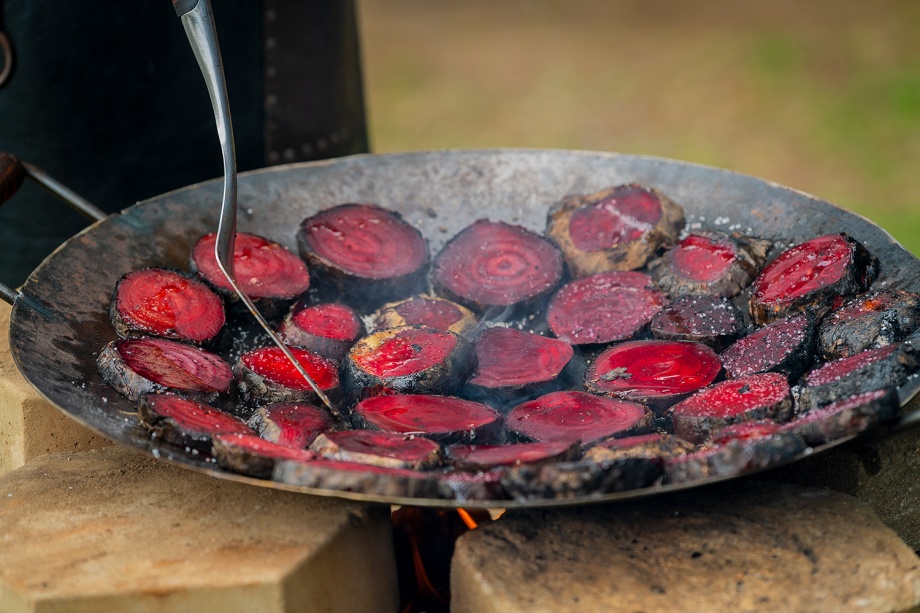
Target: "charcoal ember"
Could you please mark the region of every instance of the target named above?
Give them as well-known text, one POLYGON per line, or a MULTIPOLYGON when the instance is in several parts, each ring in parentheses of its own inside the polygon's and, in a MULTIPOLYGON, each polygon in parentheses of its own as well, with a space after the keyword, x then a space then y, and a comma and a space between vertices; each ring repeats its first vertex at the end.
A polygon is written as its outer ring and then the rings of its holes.
POLYGON ((252 430, 238 418, 205 404, 173 394, 146 394, 141 397, 137 408, 139 421, 142 426, 151 432, 154 438, 181 447, 186 447, 206 453, 210 452, 213 438, 221 434, 252 435, 252 430))
POLYGON ((805 313, 797 313, 763 327, 734 343, 722 352, 720 356, 727 378, 738 378, 762 372, 781 372, 791 379, 796 379, 812 365, 815 342, 815 320, 812 315, 805 313))
POLYGON ((512 317, 537 304, 551 293, 562 282, 563 270, 562 255, 552 243, 520 226, 480 219, 468 226, 448 242, 434 260, 431 277, 433 288, 437 294, 467 307, 490 318, 497 317, 504 319, 512 317))
POLYGON ((143 336, 153 336, 201 344, 213 340, 225 324, 225 313, 222 299, 205 284, 190 275, 166 269, 147 268, 131 272, 123 276, 116 285, 109 310, 110 318, 117 335, 123 338, 135 338, 143 336))
POLYGON ((785 251, 767 265, 753 283, 749 304, 751 316, 755 324, 761 325, 797 312, 807 311, 819 319, 832 310, 839 307, 845 299, 866 291, 878 275, 879 260, 867 251, 863 245, 848 235, 842 233, 821 236, 797 245, 785 251))
POLYGON ((273 480, 293 486, 326 490, 336 490, 396 498, 430 498, 438 496, 441 483, 433 473, 333 460, 300 461, 282 460, 275 463, 272 476, 273 480))
POLYGON ((799 415, 793 420, 783 426, 783 430, 800 435, 809 445, 819 445, 845 437, 860 433, 895 415, 900 408, 896 389, 879 389, 847 397, 799 415))
POLYGON ((321 434, 315 439, 310 447, 311 451, 324 458, 380 466, 421 470, 433 468, 441 463, 442 453, 440 445, 426 438, 381 431, 359 430, 346 430, 321 434))
POLYGON ((349 204, 336 205, 302 221, 297 234, 297 244, 301 255, 315 272, 316 283, 320 293, 328 297, 335 297, 364 312, 372 311, 384 303, 418 291, 424 287, 429 261, 428 243, 420 232, 402 219, 399 214, 372 204, 349 204))
POLYGON ((661 467, 657 461, 643 458, 621 458, 610 462, 581 461, 552 463, 534 466, 525 464, 507 469, 500 476, 501 484, 508 495, 518 501, 537 499, 558 499, 579 498, 646 487, 651 485, 661 476, 661 467))
POLYGON ((213 440, 212 453, 218 464, 222 468, 253 477, 264 479, 270 478, 276 462, 280 460, 309 461, 316 457, 314 453, 306 450, 268 441, 253 434, 228 433, 216 435, 213 440))
POLYGON ((329 414, 325 409, 306 403, 296 403, 280 402, 266 405, 257 409, 247 422, 263 439, 283 445, 302 449, 308 447, 319 434, 330 430, 333 426, 332 420, 329 414))
POLYGON ((422 325, 433 328, 450 331, 462 336, 474 330, 478 323, 474 314, 464 306, 443 298, 424 294, 420 294, 406 299, 384 305, 370 317, 375 330, 408 326, 422 325))
POLYGON ((412 393, 451 394, 464 385, 476 367, 476 355, 471 344, 453 332, 420 326, 410 326, 379 331, 360 339, 350 350, 342 364, 343 385, 350 402, 385 393, 412 393))
POLYGON ((613 398, 607 398, 577 391, 561 391, 547 394, 536 399, 519 404, 508 413, 505 423, 508 429, 523 439, 541 442, 564 441, 571 442, 578 441, 587 445, 612 437, 621 437, 648 431, 652 427, 653 415, 644 405, 613 398))
POLYGON ((588 392, 645 403, 659 414, 679 400, 708 385, 716 378, 721 369, 719 358, 711 348, 700 343, 681 341, 656 341, 634 341, 615 345, 599 354, 587 370, 585 376, 585 387, 588 392))
MULTIPOLYGON (((241 398, 245 403, 255 406, 280 402, 297 403, 309 403, 318 402, 319 398, 313 389, 278 347, 262 347, 240 355, 234 369, 237 382, 236 386, 241 398)), ((291 352, 320 390, 333 402, 342 398, 337 365, 330 360, 315 353, 294 347, 289 347, 291 352)))
POLYGON ((487 405, 454 397, 416 394, 375 396, 366 399, 355 405, 353 419, 357 427, 406 434, 417 434, 445 444, 456 443, 491 443, 496 441, 501 431, 502 421, 500 414, 487 405))
POLYGON ((696 449, 696 445, 677 436, 668 434, 657 433, 618 439, 612 439, 603 442, 593 447, 585 453, 584 459, 601 463, 631 458, 656 461, 663 467, 666 460, 692 452, 696 449))
POLYGON ((507 499, 506 494, 500 480, 502 469, 477 472, 450 471, 435 474, 438 484, 439 497, 450 500, 465 501, 473 501, 507 499))
POLYGON ((698 392, 673 407, 671 413, 674 432, 683 438, 698 443, 705 441, 712 432, 738 422, 768 419, 775 421, 785 421, 791 416, 793 401, 789 384, 784 375, 777 373, 761 373, 719 383, 698 392))
POLYGON ((299 347, 339 362, 357 340, 365 334, 364 324, 353 309, 345 305, 336 303, 323 303, 311 305, 301 303, 294 306, 282 322, 278 330, 279 335, 286 344, 299 347))
POLYGON ((787 462, 804 451, 806 447, 804 442, 799 436, 779 433, 755 439, 732 439, 722 443, 709 446, 695 452, 668 460, 664 469, 664 483, 686 483, 713 478, 733 476, 765 469, 787 462))
POLYGON ((636 184, 619 185, 590 195, 569 196, 550 208, 547 219, 546 236, 560 247, 572 276, 578 278, 606 272, 638 269, 647 263, 661 247, 674 243, 685 223, 683 209, 657 190, 636 184))
POLYGON ((842 398, 885 388, 900 387, 910 375, 920 370, 920 352, 908 343, 896 343, 879 348, 867 350, 853 356, 832 361, 810 371, 803 376, 798 387, 798 403, 801 411, 813 409, 830 403, 842 398))
POLYGON ((663 307, 653 318, 650 324, 650 330, 653 336, 665 340, 679 340, 700 342, 720 351, 739 337, 743 331, 744 325, 742 314, 732 302, 726 298, 707 296, 689 296, 678 299, 663 307))
POLYGON ((737 235, 730 236, 720 232, 701 231, 691 234, 672 247, 661 257, 649 264, 649 272, 658 285, 671 297, 694 296, 719 296, 729 298, 736 296, 751 283, 760 271, 765 261, 770 242, 762 239, 737 235))
POLYGON ((547 324, 556 337, 574 345, 597 344, 629 339, 640 333, 667 302, 665 295, 658 289, 647 274, 636 272, 607 272, 579 279, 566 284, 552 297, 547 310, 547 324))
POLYGON ((903 290, 884 290, 857 296, 846 303, 838 310, 827 316, 822 322, 818 332, 818 352, 824 360, 831 360, 852 356, 862 351, 880 347, 904 340, 909 334, 920 327, 920 294, 903 290))
POLYGON ((117 391, 131 400, 136 401, 144 394, 172 390, 179 391, 201 400, 215 399, 219 393, 228 390, 233 377, 230 367, 217 355, 184 343, 158 338, 135 339, 112 341, 101 350, 97 359, 97 368, 103 379, 117 391))
POLYGON ((582 455, 579 442, 561 441, 502 445, 454 445, 447 449, 449 463, 459 470, 470 472, 480 472, 503 466, 514 466, 524 464, 534 465, 560 461, 574 461, 582 455))

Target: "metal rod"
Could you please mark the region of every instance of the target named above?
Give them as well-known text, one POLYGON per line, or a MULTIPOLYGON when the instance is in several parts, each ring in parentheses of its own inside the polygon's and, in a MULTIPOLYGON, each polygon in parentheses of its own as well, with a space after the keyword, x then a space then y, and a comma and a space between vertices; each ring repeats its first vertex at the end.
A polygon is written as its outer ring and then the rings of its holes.
POLYGON ((95 222, 105 218, 109 215, 95 206, 78 194, 61 183, 41 169, 23 161, 22 165, 27 175, 37 183, 64 202, 73 209, 95 222))

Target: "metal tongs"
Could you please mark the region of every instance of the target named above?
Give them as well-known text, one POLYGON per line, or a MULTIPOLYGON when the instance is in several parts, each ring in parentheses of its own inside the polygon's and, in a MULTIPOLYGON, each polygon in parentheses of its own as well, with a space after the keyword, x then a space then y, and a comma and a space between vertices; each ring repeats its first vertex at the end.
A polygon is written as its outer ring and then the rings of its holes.
POLYGON ((206 83, 211 100, 223 156, 224 172, 223 197, 215 247, 215 255, 219 267, 236 293, 261 326, 336 418, 342 418, 338 410, 313 380, 287 346, 273 330, 235 279, 233 260, 237 220, 237 175, 234 140, 225 79, 214 20, 209 0, 172 0, 177 14, 180 18, 206 83))

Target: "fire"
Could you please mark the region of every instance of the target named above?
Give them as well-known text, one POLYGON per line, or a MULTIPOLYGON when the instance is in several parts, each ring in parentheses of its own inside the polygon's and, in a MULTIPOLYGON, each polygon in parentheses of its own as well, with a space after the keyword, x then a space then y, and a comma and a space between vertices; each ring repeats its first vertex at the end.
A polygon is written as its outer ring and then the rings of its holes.
POLYGON ((464 523, 470 530, 476 529, 479 525, 477 523, 464 508, 457 508, 457 512, 464 523))

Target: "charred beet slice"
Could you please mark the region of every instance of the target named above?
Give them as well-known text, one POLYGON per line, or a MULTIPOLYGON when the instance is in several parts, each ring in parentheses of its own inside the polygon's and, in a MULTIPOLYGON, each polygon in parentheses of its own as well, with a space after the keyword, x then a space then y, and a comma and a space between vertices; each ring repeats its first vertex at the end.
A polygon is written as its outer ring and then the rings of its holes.
POLYGON ((677 436, 659 433, 605 441, 590 449, 585 455, 586 460, 602 463, 608 463, 623 459, 645 459, 657 462, 662 466, 666 460, 689 453, 696 449, 696 445, 677 436))
POLYGON ((333 425, 327 410, 309 404, 280 402, 267 405, 260 408, 253 414, 248 423, 263 439, 283 445, 302 449, 310 445, 318 435, 331 429, 333 425))
POLYGON ((656 251, 663 246, 675 242, 685 222, 683 209, 655 189, 633 184, 614 187, 591 195, 568 197, 553 206, 548 213, 546 235, 560 247, 573 277, 582 277, 615 270, 631 270, 640 268, 654 256, 656 251))
POLYGON ((501 482, 506 492, 516 500, 523 501, 530 499, 562 499, 629 490, 652 485, 661 474, 660 462, 645 458, 622 458, 609 462, 597 462, 586 460, 571 462, 557 462, 533 466, 526 464, 510 468, 501 473, 501 482))
POLYGON ((587 371, 585 377, 585 388, 591 392, 646 403, 659 412, 680 399, 710 384, 720 372, 721 366, 718 357, 712 349, 699 343, 680 341, 635 341, 616 345, 599 354, 587 371))
POLYGON ((409 394, 377 396, 363 400, 354 407, 355 419, 359 426, 369 429, 408 434, 418 434, 442 443, 464 442, 471 443, 482 440, 487 443, 496 438, 501 428, 501 415, 486 405, 453 397, 409 394))
POLYGON ((665 340, 681 340, 701 342, 719 351, 738 338, 744 327, 743 317, 736 307, 726 298, 706 296, 690 296, 678 299, 662 308, 651 321, 650 330, 655 337, 665 340))
POLYGON ((287 344, 299 347, 337 361, 341 360, 347 353, 350 348, 365 332, 363 323, 354 310, 342 304, 334 303, 323 303, 310 306, 298 304, 286 316, 279 329, 279 335, 287 344))
POLYGON ((560 339, 575 345, 606 343, 631 338, 644 328, 667 302, 666 296, 657 289, 649 276, 639 272, 608 272, 573 281, 563 286, 551 299, 547 313, 548 324, 553 333, 560 339))
POLYGON ((273 474, 273 480, 301 487, 338 490, 390 497, 414 497, 429 498, 437 496, 439 492, 439 482, 432 473, 333 460, 297 461, 286 460, 276 462, 273 474))
POLYGON ((138 415, 141 425, 150 430, 155 438, 182 447, 188 447, 205 452, 210 452, 213 437, 222 434, 236 434, 245 435, 252 434, 251 429, 239 419, 205 404, 172 394, 146 394, 140 400, 138 407, 138 415))
POLYGON ((438 297, 421 294, 399 301, 386 304, 371 316, 376 330, 399 327, 420 325, 443 330, 448 330, 462 336, 476 327, 477 321, 473 313, 465 307, 448 300, 438 297))
POLYGON ((764 264, 770 242, 760 239, 728 235, 718 232, 698 232, 688 236, 649 265, 651 275, 662 289, 671 297, 712 295, 730 298, 737 295, 752 282, 764 264))
MULTIPOLYGON (((280 402, 313 402, 319 399, 312 388, 278 347, 265 347, 256 349, 241 355, 234 369, 237 380, 237 388, 242 399, 249 404, 258 405, 280 402)), ((340 395, 338 371, 335 363, 315 353, 291 346, 291 352, 321 390, 334 402, 340 395)))
POLYGON ((738 422, 771 419, 775 421, 785 421, 791 414, 793 403, 789 384, 784 375, 777 373, 763 373, 723 382, 698 392, 673 407, 671 414, 675 433, 683 438, 697 443, 702 442, 714 431, 738 422))
POLYGON ((792 379, 797 378, 810 367, 813 359, 814 339, 814 317, 806 313, 799 313, 772 323, 735 342, 720 355, 727 378, 738 378, 761 372, 780 372, 792 379))
POLYGON ((719 444, 727 442, 731 440, 741 440, 758 439, 776 434, 782 431, 785 426, 769 419, 764 420, 748 421, 737 423, 720 429, 711 434, 711 439, 714 444, 719 444))
POLYGON ((800 435, 809 445, 817 445, 862 432, 897 413, 899 406, 897 392, 892 389, 881 389, 845 398, 798 416, 796 419, 783 426, 783 430, 800 435))
POLYGON ((866 250, 863 245, 848 235, 842 233, 821 236, 795 246, 785 251, 767 265, 753 283, 749 305, 753 321, 760 326, 795 312, 809 311, 819 319, 829 311, 840 306, 845 298, 853 296, 866 290, 878 275, 878 260, 866 250))
POLYGON ((525 464, 534 465, 557 461, 574 461, 581 455, 580 445, 576 442, 564 441, 553 441, 505 445, 456 445, 448 448, 449 460, 455 468, 465 471, 484 471, 501 466, 511 466, 525 464))
POLYGON ((373 310, 383 303, 419 290, 425 281, 429 259, 428 243, 420 232, 407 223, 396 213, 372 204, 343 204, 320 212, 302 222, 296 237, 301 255, 316 273, 316 283, 324 293, 342 300, 359 309, 373 310))
POLYGON ((222 468, 258 478, 270 478, 275 464, 279 460, 309 461, 315 458, 315 454, 300 448, 296 448, 268 441, 253 434, 219 434, 214 437, 213 443, 212 454, 222 468))
POLYGON ((416 470, 429 469, 440 464, 442 454, 440 445, 426 438, 380 431, 357 430, 321 433, 309 448, 315 453, 329 459, 396 468, 410 468, 416 470))
POLYGON ((471 501, 501 499, 507 498, 500 481, 501 469, 476 472, 449 471, 435 475, 439 485, 439 494, 441 498, 463 501, 471 501))
POLYGON ((435 259, 432 272, 432 282, 436 293, 478 312, 490 314, 516 312, 521 308, 532 305, 553 291, 562 281, 563 265, 562 256, 558 249, 547 240, 519 226, 485 220, 478 220, 463 230, 447 243, 435 259))
POLYGON ((787 433, 776 433, 757 438, 731 439, 723 443, 714 445, 689 454, 668 460, 665 466, 664 483, 683 483, 724 476, 732 476, 764 469, 786 462, 805 450, 806 446, 801 437, 787 433))
POLYGON ((880 347, 901 341, 920 326, 920 295, 902 290, 886 290, 858 296, 830 315, 822 322, 818 335, 818 352, 826 360, 838 359, 851 356, 865 350, 880 347))
POLYGON ((506 418, 507 427, 519 436, 539 442, 564 441, 572 442, 579 441, 586 445, 608 438, 644 432, 651 428, 653 418, 648 409, 642 405, 617 399, 606 398, 576 391, 565 391, 551 393, 518 405, 510 411, 506 418))
POLYGON ((355 400, 384 393, 420 393, 449 394, 466 382, 476 365, 475 353, 470 343, 452 332, 419 326, 413 326, 380 331, 363 338, 351 349, 343 363, 343 383, 350 399, 355 400))
POLYGON ((116 286, 110 307, 110 316, 116 332, 122 339, 143 336, 155 336, 198 343, 203 343, 214 338, 225 324, 225 313, 222 299, 204 284, 189 275, 165 269, 148 268, 134 271, 122 277, 116 286))
POLYGON ((132 400, 137 400, 145 393, 175 390, 198 396, 204 399, 215 398, 218 393, 228 390, 233 377, 229 366, 217 355, 183 343, 164 339, 145 338, 110 342, 101 350, 97 359, 97 367, 104 380, 117 391, 132 400))

